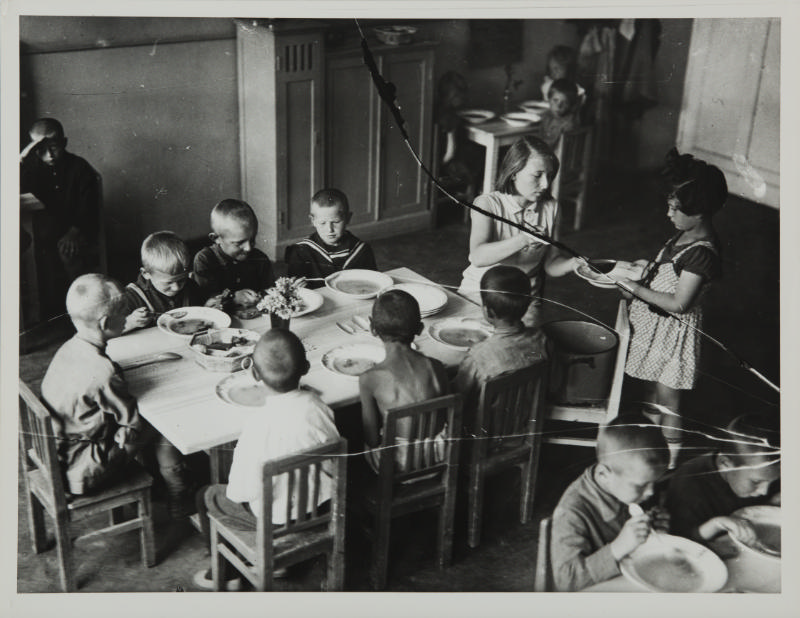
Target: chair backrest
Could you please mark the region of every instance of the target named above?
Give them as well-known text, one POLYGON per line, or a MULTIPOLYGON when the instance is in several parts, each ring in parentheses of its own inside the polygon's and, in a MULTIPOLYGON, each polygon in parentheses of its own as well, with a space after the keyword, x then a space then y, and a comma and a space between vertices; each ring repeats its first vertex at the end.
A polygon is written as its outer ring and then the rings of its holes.
POLYGON ((347 453, 347 442, 343 437, 292 455, 266 462, 262 469, 262 511, 258 517, 257 534, 257 547, 264 547, 269 539, 311 528, 327 525, 330 532, 334 534, 336 526, 344 520, 347 453), (286 483, 282 485, 286 492, 282 498, 286 503, 285 524, 272 524, 273 504, 273 478, 286 475, 286 483), (320 513, 318 507, 318 501, 321 483, 326 475, 331 475, 332 495, 330 509, 320 513))
POLYGON ((552 517, 547 517, 541 520, 539 530, 534 588, 534 592, 548 592, 554 589, 550 558, 550 549, 552 525, 552 517))
POLYGON ((558 174, 551 192, 555 198, 559 197, 562 184, 580 179, 585 181, 587 176, 591 158, 592 126, 584 126, 563 133, 556 147, 556 155, 560 164, 558 174))
POLYGON ((482 458, 489 452, 512 445, 533 444, 539 432, 544 408, 543 403, 544 387, 547 364, 544 360, 527 367, 502 374, 486 381, 482 386, 474 425, 477 438, 473 447, 473 460, 482 458))
POLYGON ((20 416, 20 428, 19 439, 25 474, 34 469, 38 470, 52 492, 53 505, 65 507, 66 501, 64 490, 64 482, 58 458, 55 435, 53 431, 52 418, 49 411, 28 385, 21 378, 19 382, 20 416))
POLYGON ((442 472, 442 481, 447 483, 448 472, 457 468, 462 416, 462 400, 460 394, 452 394, 401 407, 388 410, 385 419, 378 467, 379 481, 382 488, 389 489, 393 483, 412 482, 421 478, 442 472), (398 444, 398 436, 402 432, 403 436, 398 444))

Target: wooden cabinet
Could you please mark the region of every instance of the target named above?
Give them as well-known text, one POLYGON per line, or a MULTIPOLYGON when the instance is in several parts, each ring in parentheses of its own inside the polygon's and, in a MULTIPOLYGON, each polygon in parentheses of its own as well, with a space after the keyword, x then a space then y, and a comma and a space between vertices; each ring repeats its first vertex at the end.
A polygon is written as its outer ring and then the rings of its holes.
MULTIPOLYGON (((273 258, 282 259, 285 246, 313 232, 307 214, 311 196, 322 187, 337 187, 347 194, 354 214, 350 228, 362 238, 379 238, 429 226, 428 181, 407 149, 389 111, 378 96, 362 58, 360 48, 351 46, 328 54, 324 49, 323 28, 306 22, 268 23, 242 19, 237 26, 240 146, 242 198, 254 208, 260 222, 257 244, 273 258)), ((382 75, 397 86, 398 98, 413 146, 428 166, 431 157, 434 43, 420 43, 401 47, 371 46, 382 75)))

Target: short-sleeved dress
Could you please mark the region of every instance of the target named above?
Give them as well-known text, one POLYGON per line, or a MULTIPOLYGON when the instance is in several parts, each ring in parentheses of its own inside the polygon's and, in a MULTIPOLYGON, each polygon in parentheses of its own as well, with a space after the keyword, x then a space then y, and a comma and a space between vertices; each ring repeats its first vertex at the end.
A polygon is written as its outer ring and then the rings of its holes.
MULTIPOLYGON (((702 328, 702 308, 698 298, 693 308, 683 314, 668 314, 635 298, 630 303, 631 338, 625 373, 635 378, 660 383, 675 389, 691 389, 695 385, 701 341, 698 329, 702 328)), ((700 295, 704 292, 709 282, 721 276, 721 261, 719 255, 719 241, 715 238, 702 239, 681 246, 676 243, 681 234, 676 234, 661 250, 655 260, 648 265, 641 283, 655 291, 674 294, 681 273, 685 270, 701 276, 703 280, 700 295)))
MULTIPOLYGON (((554 235, 558 210, 558 202, 552 199, 540 204, 530 204, 524 209, 512 195, 496 191, 478 196, 474 202, 477 206, 511 221, 528 224, 536 231, 550 237, 554 235)), ((518 267, 531 279, 533 301, 524 321, 528 325, 533 325, 533 318, 541 304, 541 296, 544 283, 544 262, 549 245, 539 242, 534 243, 496 263, 518 267)), ((470 264, 464 271, 459 293, 464 296, 480 304, 480 280, 484 273, 494 265, 481 267, 470 264)), ((490 242, 502 241, 520 233, 518 229, 504 222, 492 220, 493 232, 490 242)), ((472 211, 472 218, 485 216, 472 211)))

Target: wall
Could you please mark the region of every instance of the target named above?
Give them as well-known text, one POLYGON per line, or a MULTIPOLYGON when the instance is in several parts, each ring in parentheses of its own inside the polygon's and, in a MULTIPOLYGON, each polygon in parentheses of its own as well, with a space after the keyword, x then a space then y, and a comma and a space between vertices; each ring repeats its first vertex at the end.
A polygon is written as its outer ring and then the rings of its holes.
POLYGON ((238 111, 236 77, 235 32, 231 20, 62 18, 44 17, 23 17, 20 22, 23 124, 27 126, 34 117, 51 116, 61 119, 70 142, 67 148, 87 159, 104 177, 104 208, 111 273, 126 280, 133 276, 129 269, 144 236, 153 231, 170 228, 187 239, 198 238, 208 233, 208 216, 211 206, 222 197, 239 197, 238 111))

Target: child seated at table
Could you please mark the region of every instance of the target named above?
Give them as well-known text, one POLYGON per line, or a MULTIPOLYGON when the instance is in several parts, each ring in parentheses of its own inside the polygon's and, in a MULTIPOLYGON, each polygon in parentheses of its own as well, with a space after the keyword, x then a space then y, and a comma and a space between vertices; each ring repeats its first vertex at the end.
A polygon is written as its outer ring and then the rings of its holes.
MULTIPOLYGON (((188 247, 177 235, 169 231, 161 231, 149 235, 144 241, 141 247, 141 260, 142 266, 136 282, 127 285, 122 298, 122 307, 127 317, 124 332, 139 328, 150 326, 158 315, 177 307, 203 305, 205 300, 196 282, 191 279, 191 257, 188 247)), ((221 308, 216 297, 205 302, 206 305, 221 308)))
POLYGON ((374 254, 370 245, 360 240, 346 229, 352 215, 346 195, 340 190, 333 188, 327 188, 319 191, 312 197, 309 218, 316 231, 313 234, 293 245, 288 246, 285 253, 285 260, 288 266, 288 275, 318 280, 307 282, 310 289, 324 285, 323 281, 319 280, 344 269, 364 269, 377 270, 374 254))
POLYGON ((727 532, 746 542, 753 540, 755 532, 744 519, 729 517, 732 513, 742 507, 761 504, 780 504, 780 493, 775 491, 780 475, 780 435, 777 420, 750 414, 737 417, 729 425, 720 449, 688 461, 678 467, 668 486, 665 504, 672 515, 672 532, 701 542, 710 540, 721 533, 727 532))
POLYGON ((272 287, 275 281, 271 262, 267 255, 255 247, 255 240, 258 229, 258 221, 253 210, 246 202, 235 199, 225 199, 216 204, 211 212, 210 220, 212 231, 209 236, 213 244, 199 251, 194 259, 194 276, 202 292, 207 298, 215 297, 219 304, 226 300, 227 293, 231 293, 234 305, 240 308, 251 307, 257 303, 265 289, 272 287))
POLYGON ((549 109, 543 112, 539 129, 542 139, 552 148, 556 148, 561 135, 578 127, 577 111, 579 100, 577 85, 572 81, 565 79, 557 79, 550 85, 548 97, 549 109))
MULTIPOLYGON (((253 352, 251 370, 254 379, 262 384, 267 393, 267 400, 263 407, 248 414, 242 424, 240 436, 235 448, 227 485, 221 484, 204 487, 197 495, 197 506, 206 539, 211 537, 207 513, 226 518, 229 523, 244 530, 256 529, 257 515, 261 512, 262 469, 265 462, 321 445, 330 440, 339 438, 332 410, 310 391, 299 388, 300 379, 310 368, 303 345, 298 337, 290 331, 282 329, 271 329, 262 335, 253 352)), ((272 523, 278 525, 286 523, 286 474, 273 479, 272 523)), ((327 464, 323 464, 319 487, 315 488, 315 478, 310 477, 308 491, 317 497, 318 506, 329 501, 332 495, 332 471, 327 464)), ((210 570, 201 570, 195 576, 194 581, 200 588, 213 589, 210 570)), ((237 588, 236 580, 226 577, 228 589, 237 588)), ((286 572, 276 572, 275 576, 283 576, 286 572)), ((293 506, 292 515, 297 516, 293 506)))
POLYGON ((575 591, 620 575, 619 562, 647 540, 651 527, 667 530, 668 522, 667 511, 655 506, 650 514, 630 515, 629 505, 646 501, 653 493, 654 484, 667 470, 667 446, 659 428, 649 423, 643 416, 618 417, 599 430, 597 441, 597 462, 589 467, 566 489, 553 513, 551 553, 553 577, 558 591, 575 591))
POLYGON ((480 292, 484 317, 494 328, 493 334, 483 341, 472 346, 460 363, 454 382, 454 390, 462 394, 465 402, 464 417, 465 432, 474 433, 473 417, 481 387, 486 381, 503 373, 527 367, 547 359, 545 334, 538 328, 525 326, 522 320, 531 302, 531 286, 529 278, 518 268, 506 265, 496 265, 483 274, 480 283, 480 292))
MULTIPOLYGON (((373 305, 371 320, 372 333, 382 340, 386 353, 385 359, 359 376, 359 387, 362 410, 362 419, 367 449, 366 460, 376 473, 379 465, 379 450, 372 450, 380 446, 383 426, 387 410, 416 403, 447 394, 449 390, 444 366, 440 361, 428 357, 412 348, 411 344, 415 336, 421 333, 423 328, 418 302, 409 294, 401 290, 390 290, 378 296, 373 305)), ((410 441, 412 428, 408 418, 398 422, 395 455, 396 466, 401 470, 405 469, 405 445, 410 441)), ((438 462, 444 457, 445 431, 443 426, 434 439, 434 455, 438 462)))
POLYGON ((166 485, 170 514, 176 519, 188 514, 188 475, 181 453, 139 416, 136 399, 130 394, 120 367, 107 356, 105 350, 107 341, 121 333, 125 322, 125 314, 122 310, 122 290, 115 281, 102 274, 87 274, 79 277, 71 284, 66 297, 67 310, 77 333, 59 348, 48 367, 41 386, 42 398, 53 416, 60 460, 65 471, 68 491, 73 494, 89 493, 122 477, 126 466, 134 455, 148 444, 153 446, 160 473, 166 485))

